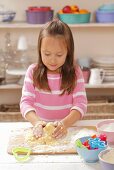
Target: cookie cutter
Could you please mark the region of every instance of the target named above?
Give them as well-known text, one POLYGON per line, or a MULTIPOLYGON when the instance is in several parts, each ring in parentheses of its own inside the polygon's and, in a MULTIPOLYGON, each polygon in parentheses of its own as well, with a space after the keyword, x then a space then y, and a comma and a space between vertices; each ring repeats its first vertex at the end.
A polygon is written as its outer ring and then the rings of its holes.
POLYGON ((31 150, 30 148, 22 147, 16 147, 12 149, 12 152, 16 160, 20 162, 24 162, 28 160, 30 158, 31 150))

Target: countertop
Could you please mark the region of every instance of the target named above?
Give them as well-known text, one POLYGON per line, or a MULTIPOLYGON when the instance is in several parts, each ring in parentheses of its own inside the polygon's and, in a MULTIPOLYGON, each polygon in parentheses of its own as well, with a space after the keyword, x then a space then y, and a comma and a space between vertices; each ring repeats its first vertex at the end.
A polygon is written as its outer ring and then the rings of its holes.
MULTIPOLYGON (((9 155, 7 152, 7 148, 9 137, 11 130, 15 129, 16 128, 24 128, 32 126, 27 122, 9 122, 5 123, 1 122, 0 125, 0 170, 10 170, 8 169, 17 170, 26 170, 24 169, 30 170, 28 169, 37 170, 35 169, 42 170, 48 170, 46 169, 55 170, 78 170, 101 170, 99 162, 95 163, 86 163, 81 159, 79 155, 74 154, 62 155, 40 155, 30 156, 30 160, 25 163, 20 163, 15 159, 13 155, 9 155)), ((103 121, 101 120, 81 120, 83 121, 78 121, 76 125, 86 126, 88 125, 92 126, 97 124, 99 121, 103 121)))

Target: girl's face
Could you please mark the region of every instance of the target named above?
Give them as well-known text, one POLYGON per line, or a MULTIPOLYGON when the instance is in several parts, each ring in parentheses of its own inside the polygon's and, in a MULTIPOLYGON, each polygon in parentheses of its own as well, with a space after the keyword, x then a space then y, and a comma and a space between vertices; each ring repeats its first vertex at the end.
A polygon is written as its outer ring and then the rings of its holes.
POLYGON ((41 44, 41 56, 43 64, 47 67, 48 74, 49 73, 59 73, 62 66, 65 62, 67 54, 67 48, 64 38, 60 37, 56 37, 48 36, 44 38, 43 37, 41 44))

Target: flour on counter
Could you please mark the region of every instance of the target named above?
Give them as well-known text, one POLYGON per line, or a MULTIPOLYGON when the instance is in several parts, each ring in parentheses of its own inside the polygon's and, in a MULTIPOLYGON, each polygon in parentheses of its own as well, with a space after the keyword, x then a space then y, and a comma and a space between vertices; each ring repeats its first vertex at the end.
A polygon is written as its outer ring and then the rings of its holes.
POLYGON ((68 129, 68 134, 64 137, 57 140, 57 144, 56 142, 53 146, 51 143, 50 145, 42 144, 35 142, 30 143, 26 141, 26 137, 31 128, 22 129, 14 130, 12 131, 9 142, 8 146, 9 152, 10 153, 13 147, 23 146, 24 147, 28 147, 32 149, 32 153, 36 154, 41 153, 63 153, 67 151, 74 152, 75 152, 75 143, 76 139, 81 138, 79 137, 89 136, 93 135, 97 133, 96 130, 92 129, 90 129, 83 127, 72 127, 68 129))
POLYGON ((108 163, 114 164, 114 149, 111 149, 111 150, 105 153, 102 157, 102 159, 108 163))
POLYGON ((97 134, 95 130, 91 129, 83 128, 81 129, 77 127, 74 131, 72 128, 69 128, 68 133, 66 137, 58 140, 58 144, 56 145, 36 145, 31 149, 37 152, 39 151, 42 152, 48 151, 49 153, 49 151, 52 152, 56 152, 54 151, 59 152, 64 151, 72 149, 75 150, 75 142, 78 138, 86 136, 90 136, 96 134, 97 134))
POLYGON ((114 123, 107 123, 109 124, 105 124, 100 127, 100 130, 108 132, 114 132, 114 123))

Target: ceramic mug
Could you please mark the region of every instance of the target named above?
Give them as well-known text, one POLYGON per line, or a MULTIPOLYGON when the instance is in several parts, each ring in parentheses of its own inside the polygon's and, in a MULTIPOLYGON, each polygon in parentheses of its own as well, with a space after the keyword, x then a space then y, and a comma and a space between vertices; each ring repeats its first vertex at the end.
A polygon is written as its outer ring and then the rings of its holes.
POLYGON ((94 68, 90 69, 90 75, 89 84, 101 84, 103 82, 105 74, 105 71, 102 69, 97 68, 94 68))

